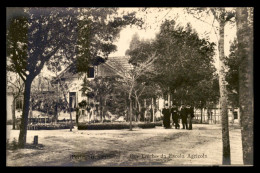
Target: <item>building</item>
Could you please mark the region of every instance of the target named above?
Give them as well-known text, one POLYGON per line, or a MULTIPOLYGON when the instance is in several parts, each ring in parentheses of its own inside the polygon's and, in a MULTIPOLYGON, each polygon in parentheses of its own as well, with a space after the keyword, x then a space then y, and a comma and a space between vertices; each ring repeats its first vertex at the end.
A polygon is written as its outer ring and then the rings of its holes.
MULTIPOLYGON (((132 67, 131 66, 128 62, 128 57, 122 56, 118 57, 109 57, 105 62, 91 65, 88 70, 88 72, 82 75, 82 74, 75 73, 76 69, 75 65, 71 65, 65 69, 62 73, 60 73, 58 77, 53 80, 52 83, 57 85, 57 90, 58 95, 62 98, 62 90, 59 85, 58 86, 57 84, 59 79, 60 80, 68 85, 68 90, 66 94, 66 100, 68 101, 69 105, 72 109, 71 108, 72 119, 75 120, 76 118, 76 110, 75 110, 78 104, 79 103, 84 100, 91 104, 91 103, 95 105, 95 107, 91 110, 93 115, 91 120, 99 120, 99 117, 96 116, 98 108, 99 102, 97 102, 90 97, 89 97, 84 93, 81 90, 84 78, 85 78, 90 81, 97 77, 118 76, 122 75, 123 72, 128 69, 132 67)), ((70 119, 70 114, 69 112, 59 111, 58 120, 63 120, 70 119)), ((85 115, 86 113, 86 109, 80 109, 80 115, 85 115)), ((116 115, 110 115, 110 117, 116 115)), ((84 116, 80 117, 84 118, 84 116)))
POLYGON ((12 120, 12 116, 13 104, 15 104, 14 108, 15 110, 15 116, 16 118, 20 118, 22 113, 23 103, 23 97, 22 93, 18 96, 16 100, 14 100, 15 98, 13 89, 11 87, 7 86, 6 91, 6 120, 12 120))

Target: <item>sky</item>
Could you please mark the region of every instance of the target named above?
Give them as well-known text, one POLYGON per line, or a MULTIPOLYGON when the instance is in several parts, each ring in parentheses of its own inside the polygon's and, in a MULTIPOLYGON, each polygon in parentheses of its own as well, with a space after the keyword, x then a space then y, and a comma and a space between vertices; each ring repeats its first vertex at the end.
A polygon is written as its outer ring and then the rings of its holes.
MULTIPOLYGON (((141 17, 144 19, 146 28, 140 29, 134 26, 131 27, 129 26, 125 28, 121 31, 119 39, 115 43, 117 46, 117 51, 109 55, 112 56, 124 56, 126 51, 129 47, 132 36, 137 32, 141 40, 142 39, 154 39, 157 32, 158 34, 161 23, 166 19, 174 19, 178 25, 182 26, 186 26, 187 23, 189 23, 193 26, 191 27, 196 30, 201 38, 209 37, 209 41, 217 43, 218 37, 216 32, 218 32, 217 28, 218 24, 217 21, 212 22, 214 20, 213 16, 207 16, 199 20, 195 18, 191 15, 187 14, 184 8, 148 8, 147 13, 140 11, 136 8, 122 8, 118 11, 138 11, 137 17, 141 17), (213 25, 216 27, 211 27, 213 22, 213 25)), ((228 56, 229 52, 230 42, 232 42, 236 36, 236 27, 229 24, 225 28, 225 55, 228 56)), ((217 57, 218 55, 217 50, 214 58, 216 62, 218 61, 217 57)))

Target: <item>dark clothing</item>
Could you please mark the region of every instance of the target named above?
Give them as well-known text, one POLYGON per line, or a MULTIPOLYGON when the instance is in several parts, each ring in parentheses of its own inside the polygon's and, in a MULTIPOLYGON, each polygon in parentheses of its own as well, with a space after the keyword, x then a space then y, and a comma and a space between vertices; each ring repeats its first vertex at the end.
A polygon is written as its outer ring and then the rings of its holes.
POLYGON ((188 122, 189 126, 188 124, 189 127, 187 128, 190 130, 192 130, 192 119, 194 116, 194 111, 193 107, 189 107, 191 108, 186 108, 187 112, 188 122))
POLYGON ((162 110, 163 118, 163 124, 165 128, 170 128, 170 110, 165 108, 162 110))
POLYGON ((182 121, 183 129, 186 129, 184 128, 188 129, 187 118, 187 109, 185 108, 181 108, 180 114, 182 121))
POLYGON ((179 122, 179 113, 177 108, 173 108, 171 109, 172 119, 175 126, 175 129, 178 129, 180 126, 178 120, 179 122))

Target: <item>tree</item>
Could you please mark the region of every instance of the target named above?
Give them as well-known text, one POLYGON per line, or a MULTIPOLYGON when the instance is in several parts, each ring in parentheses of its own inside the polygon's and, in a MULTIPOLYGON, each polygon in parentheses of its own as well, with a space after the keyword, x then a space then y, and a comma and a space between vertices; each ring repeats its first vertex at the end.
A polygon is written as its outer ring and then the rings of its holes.
POLYGON ((125 15, 121 17, 111 15, 115 13, 117 9, 99 8, 90 8, 86 9, 70 8, 28 8, 22 9, 20 15, 9 18, 7 32, 7 59, 8 70, 16 72, 21 77, 25 84, 24 99, 24 105, 21 123, 21 127, 19 137, 19 147, 24 147, 26 141, 28 118, 31 83, 34 79, 41 71, 45 64, 50 67, 52 63, 47 63, 58 61, 65 57, 70 62, 77 64, 77 72, 83 72, 87 70, 89 59, 95 59, 97 54, 102 54, 107 55, 116 48, 112 43, 115 38, 117 37, 120 30, 123 26, 134 23, 138 23, 133 13, 129 15, 125 15), (109 15, 110 15, 110 20, 106 20, 109 15))
MULTIPOLYGON (((136 85, 133 89, 133 95, 137 104, 138 110, 137 112, 138 116, 138 120, 140 119, 140 115, 142 108, 140 103, 140 99, 143 100, 150 99, 154 99, 161 95, 161 90, 158 84, 154 81, 153 80, 154 74, 155 76, 155 71, 153 71, 153 66, 152 69, 144 72, 136 81, 136 85)), ((139 36, 137 33, 133 35, 129 48, 125 53, 128 56, 130 56, 129 63, 133 65, 134 68, 139 68, 141 64, 151 57, 148 57, 155 51, 151 48, 153 48, 154 44, 153 40, 140 40, 139 36)), ((152 101, 151 104, 153 105, 152 101)))
POLYGON ((253 8, 236 8, 236 13, 237 35, 238 44, 239 70, 239 104, 241 112, 242 141, 243 155, 243 160, 244 164, 249 165, 253 165, 253 8))
MULTIPOLYGON (((187 98, 187 94, 192 87, 198 83, 203 80, 210 80, 213 76, 215 69, 212 63, 213 62, 214 48, 214 44, 209 42, 204 39, 200 39, 195 31, 194 32, 189 24, 185 28, 176 26, 175 21, 171 20, 171 21, 166 20, 161 26, 161 29, 154 42, 155 49, 160 57, 155 61, 155 69, 160 72, 158 75, 154 76, 153 81, 160 85, 165 95, 170 94, 175 98, 175 103, 178 99, 183 103, 191 99, 187 98)), ((175 104, 181 104, 180 102, 175 104)))
POLYGON ((103 119, 105 112, 106 108, 112 103, 108 103, 112 101, 110 98, 115 94, 115 86, 117 81, 116 77, 112 76, 109 76, 105 77, 97 77, 93 80, 89 81, 86 80, 86 76, 84 79, 84 82, 83 82, 81 91, 86 94, 90 93, 94 94, 92 95, 95 100, 95 101, 99 102, 99 109, 100 119, 103 123, 103 119))
POLYGON ((207 108, 207 111, 210 113, 213 106, 217 104, 219 100, 219 89, 218 76, 216 75, 214 75, 212 79, 208 80, 202 80, 199 82, 198 82, 196 86, 190 87, 189 88, 187 93, 185 96, 185 100, 187 100, 189 104, 190 104, 196 108, 200 108, 201 110, 201 124, 202 122, 202 110, 203 108, 207 108))
MULTIPOLYGON (((214 44, 209 42, 204 39, 199 39, 199 38, 196 32, 192 30, 191 26, 188 24, 186 28, 176 26, 174 21, 166 21, 162 24, 160 33, 156 36, 156 47, 161 56, 159 57, 155 63, 156 67, 156 70, 161 72, 155 79, 160 85, 164 90, 165 95, 170 93, 174 95, 179 89, 181 93, 186 93, 189 86, 193 86, 203 79, 207 80, 211 79, 215 69, 213 65, 212 66, 214 51, 213 52, 214 44)), ((182 102, 186 102, 183 99, 182 102)), ((180 98, 184 99, 185 97, 180 98)))
POLYGON ((148 85, 160 86, 164 95, 172 95, 174 104, 179 105, 186 102, 186 103, 202 107, 208 102, 216 101, 218 98, 216 91, 214 74, 216 70, 213 64, 214 44, 207 41, 207 40, 199 38, 197 33, 192 29, 190 23, 185 28, 176 26, 175 21, 171 20, 167 20, 161 25, 161 29, 154 40, 144 40, 140 41, 136 35, 133 38, 130 45, 130 49, 126 53, 131 56, 130 62, 135 66, 149 58, 149 53, 157 51, 158 58, 154 62, 154 68, 158 73, 155 75, 147 74, 143 75, 142 83, 145 81, 148 85), (205 91, 203 96, 201 90, 205 91))
MULTIPOLYGON (((239 66, 238 53, 238 49, 237 40, 234 40, 230 47, 230 53, 228 57, 226 57, 224 62, 228 70, 226 73, 225 77, 228 84, 227 83, 228 98, 229 106, 230 104, 232 108, 232 112, 233 112, 235 107, 239 107, 239 66)), ((234 114, 233 117, 234 119, 234 114)))
POLYGON ((230 147, 229 134, 228 117, 228 113, 227 104, 228 106, 227 97, 227 93, 225 77, 225 70, 226 68, 224 62, 225 58, 224 49, 224 29, 226 24, 232 22, 234 23, 235 12, 233 9, 229 10, 228 10, 224 8, 220 8, 216 7, 218 8, 204 8, 188 9, 189 13, 190 13, 196 18, 200 20, 201 20, 201 15, 205 14, 210 15, 212 15, 214 19, 212 24, 212 28, 215 21, 217 21, 219 25, 218 28, 218 33, 215 34, 218 36, 217 47, 218 45, 219 59, 219 69, 218 73, 219 79, 220 97, 222 124, 222 133, 223 151, 222 164, 225 165, 229 165, 231 164, 230 155, 230 147))
MULTIPOLYGON (((138 85, 137 80, 146 73, 151 72, 149 73, 153 73, 155 72, 153 66, 154 62, 156 59, 157 58, 156 53, 155 54, 154 52, 150 54, 149 58, 139 64, 137 65, 139 66, 129 66, 129 68, 119 68, 119 72, 118 74, 120 77, 118 81, 119 81, 121 85, 120 87, 126 92, 127 92, 127 97, 129 104, 129 109, 130 127, 130 132, 132 129, 133 109, 132 100, 134 96, 134 90, 137 85, 138 85)), ((118 64, 119 67, 122 65, 118 64)), ((126 58, 131 58, 129 57, 128 57, 126 58)))
POLYGON ((50 60, 53 55, 60 49, 71 50, 72 34, 75 33, 75 18, 73 17, 74 11, 70 9, 64 9, 52 8, 50 11, 43 8, 29 8, 21 12, 21 16, 11 18, 9 22, 10 24, 7 30, 7 57, 9 58, 8 65, 8 69, 19 74, 25 84, 24 99, 24 106, 22 115, 20 132, 19 137, 19 147, 24 147, 26 141, 28 118, 31 84, 35 77, 39 74, 45 63, 50 60))

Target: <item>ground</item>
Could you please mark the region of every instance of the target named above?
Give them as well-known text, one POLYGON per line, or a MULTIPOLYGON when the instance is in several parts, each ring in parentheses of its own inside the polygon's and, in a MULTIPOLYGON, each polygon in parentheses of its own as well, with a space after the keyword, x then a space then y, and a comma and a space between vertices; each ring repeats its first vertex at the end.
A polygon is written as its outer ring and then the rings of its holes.
MULTIPOLYGON (((40 145, 35 148, 31 148, 15 150, 7 150, 7 166, 160 166, 203 165, 209 166, 222 164, 222 150, 221 125, 197 124, 193 124, 193 130, 177 129, 165 129, 162 127, 157 127, 154 129, 134 129, 132 132, 127 129, 121 130, 77 130, 76 126, 71 133, 68 129, 60 130, 29 130, 27 136, 27 142, 32 143, 34 135, 38 135, 40 145)), ((233 125, 230 129, 231 159, 231 165, 242 165, 242 153, 241 130, 233 125)), ((19 130, 11 130, 8 126, 7 133, 7 137, 10 141, 14 138, 18 139, 19 134, 19 130)))

